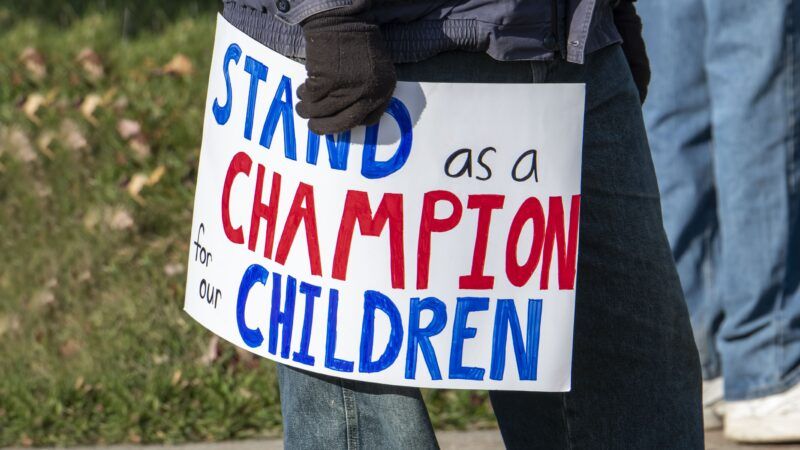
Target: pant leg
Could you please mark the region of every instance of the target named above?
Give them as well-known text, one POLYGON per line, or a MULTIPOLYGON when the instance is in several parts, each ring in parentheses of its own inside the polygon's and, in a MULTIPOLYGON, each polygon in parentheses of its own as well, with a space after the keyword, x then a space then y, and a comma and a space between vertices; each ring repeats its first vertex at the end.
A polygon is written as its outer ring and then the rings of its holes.
POLYGON ((438 449, 434 432, 419 389, 374 384, 336 378, 315 374, 279 364, 278 370, 284 431, 284 444, 287 449, 326 449, 330 450, 347 449, 438 449))
MULTIPOLYGON (((572 393, 566 394, 492 392, 492 400, 505 443, 510 448, 702 448, 702 430, 699 400, 699 367, 682 296, 661 223, 658 195, 638 104, 638 95, 619 47, 612 47, 592 55, 586 65, 535 63, 498 63, 485 56, 453 52, 419 63, 398 66, 398 78, 410 81, 465 82, 541 82, 545 77, 551 82, 586 82, 588 91, 584 154, 582 215, 575 331, 572 393)), ((338 388, 339 380, 307 374, 301 379, 294 369, 281 368, 281 390, 287 394, 281 399, 285 418, 289 420, 286 442, 305 443, 307 447, 348 441, 348 412, 351 416, 355 404, 359 428, 363 426, 361 410, 373 412, 366 420, 383 420, 384 408, 403 408, 391 413, 398 417, 410 416, 416 425, 400 431, 422 427, 417 400, 398 406, 391 395, 404 389, 350 382, 338 388), (379 395, 356 395, 371 388, 387 389, 390 397, 384 402, 379 395), (312 416, 313 429, 303 422, 312 416), (307 440, 310 432, 316 440, 307 440)), ((395 438, 385 426, 372 426, 366 449, 380 441, 380 436, 395 438)), ((412 399, 418 391, 405 389, 412 399)))
MULTIPOLYGON (((435 448, 437 444, 427 411, 418 389, 367 383, 341 379, 314 374, 278 364, 278 370, 284 426, 284 441, 287 449, 303 448, 314 449, 418 449, 435 448)), ((417 63, 397 65, 398 80, 407 81, 450 82, 531 82, 533 78, 530 63, 500 63, 484 55, 461 52, 451 52, 417 63)))
POLYGON ((508 392, 490 392, 505 443, 509 448, 574 449, 703 449, 702 414, 700 400, 700 367, 684 299, 662 223, 658 190, 644 129, 637 92, 619 45, 590 54, 584 66, 562 63, 552 65, 547 82, 585 82, 587 93, 583 155, 581 219, 574 335, 572 391, 564 394, 508 392))
POLYGON ((673 253, 689 310, 696 343, 699 351, 704 378, 711 379, 721 376, 721 365, 715 342, 723 317, 723 313, 716 281, 720 247, 719 240, 715 184, 713 174, 710 100, 704 66, 705 50, 706 20, 702 2, 695 0, 638 2, 637 7, 644 23, 644 36, 651 62, 652 76, 648 100, 644 106, 644 117, 659 185, 665 228, 673 253))
POLYGON ((797 0, 704 0, 708 25, 706 44, 706 69, 711 96, 714 145, 714 166, 717 185, 722 255, 721 268, 721 289, 725 317, 718 342, 724 372, 726 397, 735 400, 759 397, 783 391, 800 381, 800 292, 798 288, 800 241, 798 186, 798 98, 800 78, 798 58, 800 7, 797 0))

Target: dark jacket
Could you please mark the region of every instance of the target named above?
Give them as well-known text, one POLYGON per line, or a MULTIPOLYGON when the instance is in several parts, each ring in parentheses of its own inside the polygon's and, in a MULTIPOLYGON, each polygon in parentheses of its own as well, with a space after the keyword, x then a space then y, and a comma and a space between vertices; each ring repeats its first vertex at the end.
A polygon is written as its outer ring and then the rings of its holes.
MULTIPOLYGON (((585 55, 602 47, 621 41, 614 23, 611 4, 617 0, 374 0, 370 11, 371 19, 378 23, 395 62, 409 62, 418 61, 448 50, 481 51, 500 61, 526 60, 549 60, 560 54, 573 63, 583 63, 585 55)), ((223 16, 232 24, 271 49, 290 57, 301 58, 305 57, 305 44, 299 23, 311 15, 350 4, 353 0, 224 0, 223 16)))

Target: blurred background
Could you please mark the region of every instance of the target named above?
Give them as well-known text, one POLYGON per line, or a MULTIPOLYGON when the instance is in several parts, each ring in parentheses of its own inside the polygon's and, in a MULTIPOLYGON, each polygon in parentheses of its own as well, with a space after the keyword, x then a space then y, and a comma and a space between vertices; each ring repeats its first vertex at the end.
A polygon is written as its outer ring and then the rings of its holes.
MULTIPOLYGON (((203 111, 218 0, 168 1, 1 0, 0 5, 0 446, 21 446, 208 441, 280 435, 280 407, 272 363, 223 343, 181 311, 203 111)), ((496 426, 484 392, 426 391, 426 399, 435 427, 442 429, 476 429, 496 426)))

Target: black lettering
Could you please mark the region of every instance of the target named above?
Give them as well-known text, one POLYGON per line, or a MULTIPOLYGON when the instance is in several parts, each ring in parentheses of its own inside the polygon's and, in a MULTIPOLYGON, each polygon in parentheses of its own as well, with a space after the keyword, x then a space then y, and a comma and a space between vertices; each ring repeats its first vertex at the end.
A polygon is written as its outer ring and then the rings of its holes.
POLYGON ((455 178, 461 177, 466 172, 471 179, 472 175, 472 150, 467 148, 462 148, 451 154, 447 159, 445 165, 445 173, 448 177, 455 178), (454 173, 451 170, 453 164, 458 157, 463 155, 466 155, 463 165, 458 172, 454 173))
POLYGON ((492 147, 487 147, 482 150, 479 154, 477 160, 478 164, 485 169, 486 173, 485 177, 476 176, 477 179, 483 181, 491 179, 492 173, 491 169, 483 160, 484 156, 489 152, 496 153, 496 149, 492 147))
POLYGON ((514 180, 520 182, 526 181, 532 177, 533 175, 535 182, 538 182, 537 159, 537 152, 534 148, 525 152, 518 158, 513 167, 511 176, 514 180), (518 176, 518 170, 521 162, 527 158, 530 157, 530 167, 527 172, 527 173, 522 176, 518 176))

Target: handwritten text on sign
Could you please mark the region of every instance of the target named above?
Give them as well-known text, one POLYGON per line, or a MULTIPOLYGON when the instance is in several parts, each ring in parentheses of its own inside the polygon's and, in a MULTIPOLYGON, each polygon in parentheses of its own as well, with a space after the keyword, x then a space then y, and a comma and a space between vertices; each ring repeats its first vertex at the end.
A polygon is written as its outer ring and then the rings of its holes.
POLYGON ((314 372, 371 382, 424 387, 557 391, 569 390, 580 202, 580 163, 584 85, 400 83, 381 123, 330 136, 315 136, 294 111, 295 91, 306 77, 303 66, 267 49, 219 18, 210 78, 193 221, 185 310, 203 325, 234 344, 271 359, 314 372))

